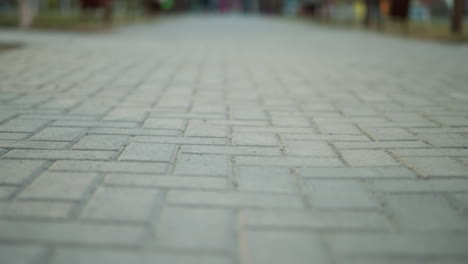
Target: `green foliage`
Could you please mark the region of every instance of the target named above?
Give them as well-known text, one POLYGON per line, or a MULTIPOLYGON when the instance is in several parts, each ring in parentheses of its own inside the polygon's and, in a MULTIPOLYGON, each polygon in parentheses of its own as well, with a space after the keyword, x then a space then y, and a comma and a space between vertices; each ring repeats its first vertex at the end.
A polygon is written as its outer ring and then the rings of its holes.
MULTIPOLYGON (((112 25, 103 22, 102 13, 98 11, 84 14, 80 12, 72 12, 62 13, 57 10, 53 11, 45 11, 39 12, 35 18, 31 27, 38 29, 63 30, 82 31, 99 31, 106 30, 114 26, 132 23, 143 19, 140 17, 131 16, 121 13, 116 13, 113 18, 112 25)), ((18 27, 18 16, 15 12, 1 15, 0 18, 0 27, 18 27)))

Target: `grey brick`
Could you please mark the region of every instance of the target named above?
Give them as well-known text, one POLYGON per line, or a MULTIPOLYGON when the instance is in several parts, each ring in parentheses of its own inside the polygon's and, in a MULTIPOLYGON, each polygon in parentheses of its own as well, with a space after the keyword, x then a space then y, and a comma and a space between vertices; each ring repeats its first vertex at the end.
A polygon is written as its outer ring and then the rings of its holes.
POLYGON ((228 160, 226 156, 216 155, 206 155, 184 154, 180 154, 177 158, 176 165, 174 173, 181 175, 205 175, 220 176, 227 175, 228 171, 228 160))
POLYGON ((315 212, 284 210, 242 210, 240 216, 244 225, 254 228, 267 228, 274 229, 278 228, 301 229, 307 229, 313 231, 325 231, 352 230, 356 231, 363 230, 388 230, 391 226, 387 219, 382 214, 375 212, 331 211, 315 212))
POLYGON ((425 128, 438 127, 439 125, 433 122, 427 121, 411 121, 413 122, 407 121, 404 121, 400 122, 392 122, 372 123, 368 123, 364 125, 367 127, 371 127, 390 128, 394 127, 399 128, 416 128, 423 127, 425 128))
MULTIPOLYGON (((90 103, 85 103, 70 111, 69 114, 78 115, 102 115, 106 113, 110 110, 111 106, 107 105, 102 105, 90 103)), ((86 123, 78 123, 79 125, 77 126, 88 126, 83 124, 98 124, 93 122, 92 123, 88 123, 84 122, 86 123)), ((78 88, 82 89, 85 87, 80 87, 78 88)))
POLYGON ((413 128, 409 130, 414 133, 435 134, 445 134, 456 133, 454 134, 463 133, 468 133, 468 127, 439 127, 435 128, 413 128))
POLYGON ((314 207, 327 209, 331 208, 336 209, 377 209, 379 206, 375 198, 372 197, 369 193, 365 191, 363 187, 359 182, 350 180, 346 181, 328 180, 307 180, 306 184, 308 187, 311 202, 314 207))
POLYGON ((132 143, 125 147, 125 149, 119 159, 122 160, 148 161, 157 161, 168 162, 172 161, 175 153, 176 146, 172 145, 164 144, 132 143))
POLYGON ((422 138, 431 144, 435 145, 437 147, 468 147, 468 138, 462 136, 457 134, 419 134, 418 136, 422 138))
POLYGON ((380 142, 337 142, 333 143, 337 149, 384 149, 405 148, 429 148, 429 145, 421 141, 382 141, 380 142))
MULTIPOLYGON (((449 264, 464 264, 463 258, 459 258, 455 257, 455 258, 448 256, 438 256, 430 258, 423 256, 413 256, 398 256, 398 264, 436 264, 440 263, 449 264)), ((347 256, 339 263, 354 264, 390 264, 395 263, 395 256, 389 255, 375 256, 371 255, 365 256, 364 254, 360 256, 347 256)))
POLYGON ((106 114, 103 120, 110 121, 134 121, 138 122, 142 121, 145 117, 146 113, 146 109, 140 109, 128 107, 118 107, 120 108, 116 108, 107 114, 106 114))
POLYGON ((435 178, 433 179, 422 179, 418 179, 406 180, 402 179, 396 180, 377 180, 372 182, 372 184, 376 190, 381 192, 398 193, 424 192, 426 193, 449 192, 459 192, 468 191, 468 181, 462 178, 456 179, 435 178))
POLYGON ((63 149, 69 144, 65 142, 61 142, 39 141, 16 141, 4 140, 0 140, 0 147, 8 148, 29 149, 63 149))
POLYGON ((211 125, 198 121, 193 121, 193 120, 189 122, 189 125, 186 132, 186 136, 203 137, 226 137, 227 135, 227 130, 226 126, 218 125, 211 125))
POLYGON ((15 133, 1 132, 0 135, 0 140, 20 140, 25 138, 30 133, 15 133))
POLYGON ((65 243, 81 244, 85 243, 89 245, 115 245, 126 246, 139 244, 143 236, 146 232, 144 228, 137 226, 116 226, 78 223, 50 222, 32 222, 0 220, 0 240, 10 240, 22 242, 35 241, 39 241, 49 243, 53 243, 59 245, 65 243))
POLYGON ((210 114, 221 113, 221 114, 226 112, 226 108, 225 105, 221 104, 216 104, 208 105, 201 103, 200 104, 196 104, 192 106, 191 112, 198 113, 208 113, 210 114))
POLYGON ((266 166, 276 166, 299 167, 307 166, 316 167, 342 167, 343 163, 339 159, 335 158, 328 158, 314 157, 310 158, 294 157, 262 157, 250 156, 248 157, 236 157, 234 162, 238 165, 243 165, 266 166))
POLYGON ((464 158, 466 157, 462 158, 457 158, 457 160, 459 160, 463 164, 468 167, 468 158, 464 158))
POLYGON ((424 177, 437 177, 464 176, 468 176, 468 167, 465 166, 450 158, 446 157, 403 157, 402 160, 409 166, 413 168, 424 177))
MULTIPOLYGON (((430 117, 437 122, 438 122, 446 126, 464 126, 468 125, 468 120, 465 116, 447 115, 434 115, 430 117)), ((453 113, 452 111, 451 114, 453 113)))
POLYGON ((308 156, 329 157, 336 157, 336 154, 326 142, 303 141, 286 141, 287 153, 290 156, 308 156))
POLYGON ((378 114, 371 106, 359 105, 349 105, 351 106, 346 106, 341 108, 341 110, 345 116, 355 116, 360 117, 360 116, 364 117, 368 116, 370 117, 378 115, 378 114))
POLYGON ((88 149, 109 150, 119 150, 125 142, 129 139, 127 136, 113 135, 87 135, 80 139, 73 147, 73 149, 88 149))
POLYGON ((93 112, 94 116, 86 115, 64 114, 56 113, 52 113, 42 114, 35 112, 22 114, 19 118, 24 119, 36 119, 57 120, 63 120, 74 121, 72 120, 81 121, 94 121, 99 119, 101 117, 97 114, 93 112))
POLYGON ((2 123, 15 116, 15 114, 13 113, 4 112, 0 112, 0 123, 2 123))
POLYGON ((336 123, 318 123, 319 130, 324 134, 339 134, 356 135, 360 135, 363 133, 358 129, 352 124, 348 124, 342 123, 344 124, 336 123))
POLYGON ((343 150, 339 152, 343 155, 344 160, 353 167, 368 167, 375 166, 379 167, 388 166, 399 166, 399 163, 392 158, 389 154, 382 150, 343 150))
POLYGON ((111 160, 116 154, 116 152, 110 151, 97 151, 75 150, 21 150, 13 150, 4 155, 6 157, 11 158, 34 159, 59 160, 65 159, 84 160, 111 160))
POLYGON ((358 233, 338 234, 331 236, 332 244, 337 254, 348 257, 351 256, 363 256, 368 255, 379 256, 390 256, 394 258, 401 256, 407 256, 432 257, 452 255, 452 256, 467 257, 466 246, 468 242, 468 235, 457 233, 407 233, 390 232, 388 233, 358 233))
POLYGON ((176 188, 184 188, 207 189, 222 189, 226 188, 227 184, 227 179, 218 177, 209 177, 177 176, 165 176, 143 175, 112 174, 107 176, 106 183, 117 186, 147 187, 176 188))
POLYGON ((89 172, 108 172, 131 173, 162 173, 166 172, 167 168, 167 164, 157 163, 130 162, 116 162, 94 161, 56 161, 50 170, 70 171, 89 172))
POLYGON ((0 244, 0 255, 2 259, 2 262, 13 264, 30 264, 37 263, 37 260, 45 256, 47 251, 45 247, 29 245, 10 245, 0 244))
POLYGON ((246 246, 248 251, 245 255, 245 262, 250 263, 262 264, 279 263, 289 263, 301 264, 320 263, 330 263, 325 249, 318 235, 311 233, 292 231, 260 230, 250 230, 246 232, 246 246))
POLYGON ((255 109, 256 108, 248 109, 244 109, 238 108, 240 109, 231 109, 230 117, 235 120, 248 120, 252 119, 255 120, 259 120, 266 119, 266 115, 263 111, 255 109))
POLYGON ((402 128, 391 128, 393 127, 386 128, 370 127, 368 128, 364 128, 364 131, 368 133, 374 140, 381 141, 403 140, 412 140, 417 139, 417 138, 406 130, 402 128))
POLYGON ((8 186, 0 186, 0 199, 6 199, 13 195, 18 189, 18 187, 16 186, 10 186, 6 185, 8 186))
POLYGON ((401 179, 397 180, 378 180, 372 181, 373 188, 380 192, 391 192, 389 193, 396 192, 431 192, 435 191, 434 186, 431 185, 429 181, 421 179, 414 179, 408 180, 401 179))
POLYGON ((141 221, 148 220, 156 200, 157 190, 146 189, 126 188, 122 187, 114 188, 105 187, 98 190, 93 196, 80 216, 85 219, 102 220, 141 221), (125 207, 125 211, 121 209, 125 207))
POLYGON ((147 119, 144 123, 143 127, 147 128, 166 129, 184 130, 186 121, 185 121, 181 119, 169 119, 159 118, 155 119, 151 118, 152 119, 147 119))
POLYGON ((66 110, 71 108, 77 104, 79 102, 75 99, 71 98, 55 98, 51 100, 50 100, 45 103, 40 105, 38 108, 53 109, 61 109, 66 110))
POLYGON ((64 141, 73 141, 82 135, 83 135, 86 130, 83 128, 77 128, 57 127, 46 127, 32 137, 31 136, 31 140, 41 140, 64 141))
POLYGON ((468 229, 468 222, 463 218, 454 210, 450 206, 446 200, 441 195, 425 194, 399 194, 397 195, 390 195, 386 197, 388 204, 392 211, 394 217, 401 228, 409 230, 464 230, 468 229))
POLYGON ((296 133, 300 135, 303 134, 312 134, 316 133, 315 129, 310 127, 305 128, 297 127, 287 127, 265 126, 233 126, 233 131, 236 132, 244 132, 275 133, 296 133))
POLYGON ((29 218, 33 217, 40 218, 49 218, 53 219, 60 218, 62 219, 67 218, 73 206, 73 203, 55 202, 27 201, 16 201, 14 202, 0 202, 0 217, 19 218, 29 218))
POLYGON ((295 178, 289 173, 289 169, 285 168, 265 167, 239 167, 237 171, 238 171, 238 189, 245 191, 268 192, 278 192, 291 193, 296 191, 296 185, 295 178))
POLYGON ((255 132, 257 133, 251 132, 243 132, 239 133, 234 133, 233 138, 233 144, 236 145, 242 145, 263 146, 274 146, 278 145, 278 141, 275 135, 273 135, 275 134, 255 132))
POLYGON ((265 120, 222 120, 218 118, 211 118, 211 119, 204 118, 204 120, 206 119, 206 123, 208 124, 217 125, 236 126, 265 126, 269 124, 269 122, 265 120))
POLYGON ((20 160, 0 160, 0 183, 15 184, 21 184, 28 179, 33 175, 38 172, 45 166, 46 162, 42 161, 20 160))
POLYGON ((234 231, 233 219, 234 215, 230 210, 224 209, 187 208, 178 208, 168 207, 163 210, 160 221, 157 227, 157 245, 163 248, 188 249, 208 249, 229 250, 232 243, 234 231))
POLYGON ((39 176, 39 178, 35 181, 19 195, 20 198, 39 199, 37 198, 50 199, 66 199, 77 200, 81 199, 93 181, 98 176, 94 173, 69 173, 49 172, 45 172, 39 176))
POLYGON ((310 126, 310 122, 306 118, 300 117, 284 117, 274 116, 273 115, 272 120, 273 125, 281 127, 281 126, 292 127, 308 127, 310 126))
POLYGON ((395 149, 391 150, 392 152, 401 157, 411 156, 416 157, 418 156, 423 157, 468 157, 468 149, 459 149, 455 148, 449 149, 443 148, 445 149, 395 149))
POLYGON ((33 132, 45 125, 49 121, 45 120, 27 120, 15 119, 7 122, 1 125, 0 126, 0 131, 7 132, 33 132))
POLYGON ((436 178, 434 179, 424 179, 426 180, 432 185, 435 191, 440 192, 453 192, 468 191, 468 181, 462 178, 447 178, 449 179, 443 178, 436 178))
POLYGON ((88 127, 93 128, 91 127, 113 128, 133 128, 137 127, 138 123, 136 122, 128 122, 106 121, 71 121, 62 120, 58 121, 55 121, 52 125, 52 126, 61 127, 88 127))
POLYGON ((274 156, 278 156, 283 154, 278 147, 268 147, 246 146, 212 146, 190 145, 180 147, 182 153, 201 154, 210 154, 233 155, 255 155, 274 156))
POLYGON ((46 101, 51 98, 50 96, 46 95, 35 95, 37 96, 29 95, 24 95, 19 98, 14 100, 13 104, 25 106, 29 108, 45 102, 46 101))
POLYGON ((182 264, 233 264, 227 256, 214 255, 185 254, 169 253, 137 252, 117 250, 102 249, 98 250, 93 249, 85 250, 87 249, 59 248, 55 252, 51 259, 51 264, 87 264, 91 263, 110 264, 126 264, 130 263, 147 264, 161 263, 182 264))
POLYGON ((167 201, 171 204, 203 205, 219 206, 224 207, 251 207, 280 208, 302 208, 303 205, 300 197, 294 195, 272 194, 249 193, 245 192, 224 192, 202 191, 175 191, 169 191, 167 201))
POLYGON ((111 135, 126 135, 149 136, 177 136, 181 135, 181 132, 176 130, 151 129, 137 128, 91 128, 88 133, 88 134, 111 135))
POLYGON ((358 142, 362 141, 363 142, 369 141, 371 140, 367 137, 363 135, 334 135, 312 134, 299 134, 285 133, 281 133, 280 136, 286 140, 292 140, 313 141, 328 141, 339 142, 343 141, 344 142, 348 141, 352 142, 356 141, 358 142))
POLYGON ((302 176, 306 178, 372 178, 407 178, 416 177, 416 175, 409 170, 405 168, 399 167, 371 167, 363 168, 365 167, 353 168, 344 167, 342 168, 324 168, 306 167, 297 169, 297 173, 302 176))
POLYGON ((453 195, 456 200, 459 204, 462 209, 467 210, 468 208, 468 193, 458 193, 453 195))
POLYGON ((212 138, 190 137, 166 137, 160 136, 162 137, 154 136, 136 136, 133 140, 133 142, 142 143, 162 143, 171 144, 194 145, 227 145, 229 141, 225 138, 212 138))
POLYGON ((418 113, 415 113, 409 109, 401 109, 401 106, 395 105, 395 109, 400 109, 397 111, 393 111, 392 109, 388 110, 385 111, 385 116, 390 120, 393 122, 415 122, 419 123, 428 121, 424 118, 418 113))
MULTIPOLYGON (((195 120, 199 119, 200 120, 206 120, 206 122, 214 120, 218 120, 222 119, 225 115, 220 113, 181 113, 170 111, 166 111, 162 112, 154 113, 153 114, 150 118, 154 118, 155 115, 158 118, 178 118, 195 120)), ((188 99, 187 101, 183 103, 183 107, 187 107, 189 103, 188 99)), ((180 98, 177 98, 178 101, 180 101, 180 98)), ((163 105, 157 104, 161 107, 163 105)), ((180 106, 179 104, 175 107, 180 106)))

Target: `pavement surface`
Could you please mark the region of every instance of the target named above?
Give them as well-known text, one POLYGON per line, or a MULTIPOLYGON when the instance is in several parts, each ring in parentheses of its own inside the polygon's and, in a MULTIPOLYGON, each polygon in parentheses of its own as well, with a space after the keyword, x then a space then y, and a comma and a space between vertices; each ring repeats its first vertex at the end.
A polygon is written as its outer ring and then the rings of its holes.
POLYGON ((144 263, 199 264, 345 264, 434 263, 460 264, 468 262, 468 47, 416 41, 363 32, 326 28, 286 19, 232 16, 222 17, 185 16, 167 19, 103 34, 88 34, 0 31, 0 40, 23 42, 22 48, 0 54, 0 262, 5 264, 144 263))

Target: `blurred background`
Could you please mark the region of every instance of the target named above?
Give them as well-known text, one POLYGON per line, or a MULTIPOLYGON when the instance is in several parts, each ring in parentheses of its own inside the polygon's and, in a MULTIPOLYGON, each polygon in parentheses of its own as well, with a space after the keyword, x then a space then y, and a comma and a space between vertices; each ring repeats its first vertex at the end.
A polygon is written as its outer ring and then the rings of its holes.
POLYGON ((234 14, 282 16, 297 19, 304 19, 338 26, 368 28, 388 32, 410 35, 423 38, 442 38, 451 37, 466 38, 466 16, 468 8, 468 0, 0 0, 0 27, 42 28, 51 29, 82 30, 96 30, 105 29, 111 26, 126 24, 171 15, 190 13, 230 15, 234 14))

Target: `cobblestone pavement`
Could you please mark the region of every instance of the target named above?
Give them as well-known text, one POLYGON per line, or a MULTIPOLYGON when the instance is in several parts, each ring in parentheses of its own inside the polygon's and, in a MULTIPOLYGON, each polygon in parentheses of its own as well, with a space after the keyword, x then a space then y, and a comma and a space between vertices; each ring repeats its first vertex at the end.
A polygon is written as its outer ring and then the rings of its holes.
POLYGON ((0 31, 0 39, 25 42, 24 48, 0 54, 0 263, 69 264, 79 263, 264 264, 313 264, 468 263, 468 48, 464 46, 434 44, 383 36, 378 34, 325 28, 299 22, 268 18, 216 17, 180 17, 103 34, 31 33, 0 31))

